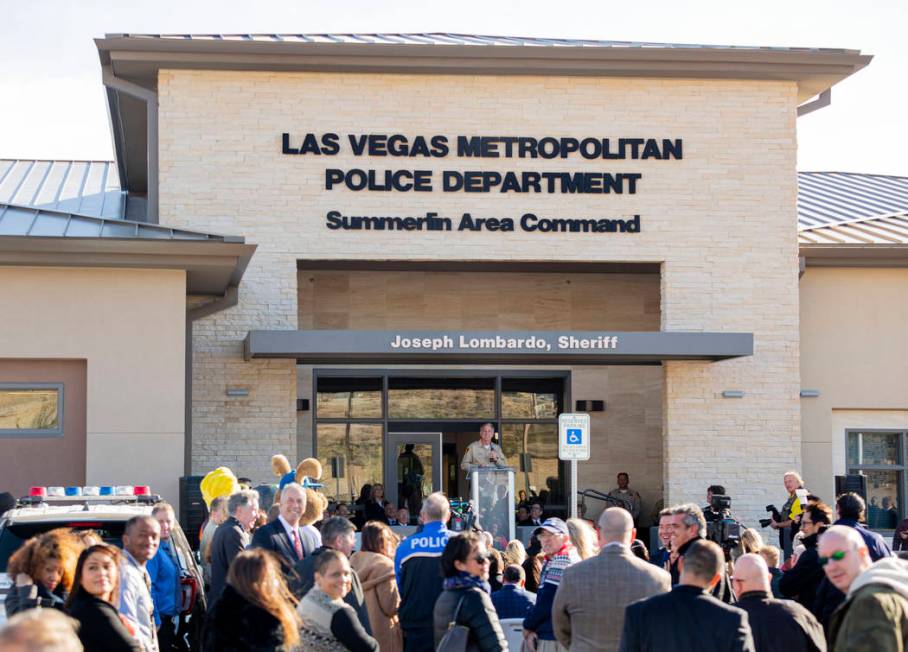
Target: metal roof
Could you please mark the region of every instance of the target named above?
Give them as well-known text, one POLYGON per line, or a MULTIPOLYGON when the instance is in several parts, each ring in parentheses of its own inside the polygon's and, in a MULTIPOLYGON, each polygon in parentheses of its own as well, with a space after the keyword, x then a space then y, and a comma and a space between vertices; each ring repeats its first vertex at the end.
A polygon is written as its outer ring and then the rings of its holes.
POLYGON ((908 212, 900 214, 881 217, 874 217, 812 227, 799 230, 799 245, 908 245, 908 212))
POLYGON ((153 39, 177 41, 232 41, 237 42, 355 44, 386 45, 457 45, 507 47, 567 47, 632 49, 719 49, 797 52, 855 53, 859 51, 835 48, 788 47, 771 47, 728 45, 685 44, 654 42, 502 36, 432 32, 434 33, 308 33, 181 34, 108 33, 105 38, 153 39))
POLYGON ((126 214, 126 193, 121 187, 116 164, 110 161, 0 159, 0 203, 33 207, 103 218, 124 218, 126 214))
POLYGON ((0 236, 133 239, 213 241, 232 243, 244 243, 243 237, 215 235, 120 219, 110 219, 5 203, 0 203, 0 236))
POLYGON ((798 198, 799 230, 903 214, 908 212, 908 177, 836 172, 800 172, 798 198))

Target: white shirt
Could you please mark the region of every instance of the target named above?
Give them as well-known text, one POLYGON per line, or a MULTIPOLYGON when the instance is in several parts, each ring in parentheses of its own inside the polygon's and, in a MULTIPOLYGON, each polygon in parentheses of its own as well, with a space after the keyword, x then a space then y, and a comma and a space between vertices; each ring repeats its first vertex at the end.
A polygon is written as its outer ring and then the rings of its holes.
POLYGON ((291 545, 294 545, 294 531, 296 532, 296 536, 302 546, 302 537, 299 531, 299 527, 295 528, 289 524, 289 523, 283 516, 279 515, 278 519, 282 524, 290 539, 291 545))

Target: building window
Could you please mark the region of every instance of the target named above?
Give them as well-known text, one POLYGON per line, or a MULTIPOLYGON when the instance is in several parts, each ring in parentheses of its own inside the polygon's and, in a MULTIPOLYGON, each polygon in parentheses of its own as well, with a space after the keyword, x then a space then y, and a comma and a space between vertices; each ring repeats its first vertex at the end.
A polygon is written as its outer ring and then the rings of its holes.
POLYGON ((906 437, 908 432, 897 430, 848 430, 847 435, 847 466, 849 474, 863 474, 867 479, 867 525, 872 529, 893 529, 906 515, 903 503, 905 492, 906 469, 905 464, 906 437))
POLYGON ((0 383, 0 436, 6 437, 49 436, 63 436, 63 383, 26 383, 20 384, 0 383))
MULTIPOLYGON (((453 446, 457 458, 451 461, 453 478, 442 468, 443 485, 453 496, 465 494, 459 465, 466 443, 478 437, 479 424, 490 421, 501 434, 500 442, 510 463, 517 471, 515 478, 516 489, 538 494, 556 511, 564 508, 566 498, 564 486, 565 468, 558 458, 557 418, 563 407, 566 375, 506 375, 497 373, 420 375, 401 371, 396 373, 379 370, 364 371, 362 376, 346 375, 330 370, 315 370, 314 450, 324 469, 325 494, 332 500, 355 501, 364 485, 382 481, 385 476, 383 465, 386 433, 425 432, 442 432, 442 455, 446 461, 453 446), (342 478, 332 477, 332 458, 343 458, 344 474, 342 478)), ((431 460, 431 454, 424 450, 420 459, 431 460)))

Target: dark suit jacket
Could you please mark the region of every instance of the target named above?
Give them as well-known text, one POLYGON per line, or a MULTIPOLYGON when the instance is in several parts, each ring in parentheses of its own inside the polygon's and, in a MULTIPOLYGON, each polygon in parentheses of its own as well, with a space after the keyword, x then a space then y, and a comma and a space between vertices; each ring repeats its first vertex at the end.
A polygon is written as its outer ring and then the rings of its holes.
MULTIPOLYGON (((250 547, 259 547, 276 553, 288 561, 291 567, 301 560, 297 556, 292 542, 281 520, 276 519, 255 531, 250 547)), ((311 532, 303 527, 299 527, 301 545, 305 556, 310 555, 319 545, 318 539, 312 536, 311 532)))
POLYGON ((212 538, 210 549, 211 563, 211 583, 207 601, 209 610, 223 591, 225 585, 230 564, 237 555, 246 548, 249 542, 249 536, 241 524, 232 516, 219 526, 212 538))
POLYGON ((794 601, 773 599, 768 593, 760 591, 752 591, 739 596, 736 606, 747 612, 756 648, 761 652, 826 652, 826 641, 822 627, 815 618, 806 608, 794 601))
MULTIPOLYGON (((362 584, 356 571, 351 569, 351 589, 344 598, 344 602, 352 607, 361 623, 368 634, 372 635, 362 584)), ((295 594, 298 599, 302 599, 315 583, 314 574, 314 565, 315 559, 320 553, 329 547, 321 546, 308 555, 301 561, 296 564, 295 570, 299 577, 299 581, 295 589, 295 594)))
POLYGON ((91 652, 95 650, 103 650, 111 652, 142 652, 142 647, 139 643, 130 633, 120 619, 116 608, 111 604, 93 596, 84 591, 80 591, 73 600, 68 612, 70 616, 79 622, 78 636, 85 650, 91 652))
POLYGON ((639 601, 627 607, 620 647, 621 652, 702 652, 711 651, 734 652, 756 652, 746 612, 724 604, 695 586, 677 585, 670 592, 639 601))
POLYGON ((491 594, 491 601, 498 615, 499 620, 511 618, 517 618, 524 619, 536 601, 536 595, 513 584, 506 584, 499 590, 491 594))

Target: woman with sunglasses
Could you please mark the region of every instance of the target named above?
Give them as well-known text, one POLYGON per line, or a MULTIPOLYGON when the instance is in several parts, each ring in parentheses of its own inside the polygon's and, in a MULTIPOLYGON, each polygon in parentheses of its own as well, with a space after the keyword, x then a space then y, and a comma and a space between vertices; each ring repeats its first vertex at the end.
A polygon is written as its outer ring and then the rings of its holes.
POLYGON ((440 558, 444 577, 444 589, 435 604, 434 613, 435 642, 437 646, 452 623, 469 628, 468 651, 499 652, 508 650, 505 637, 490 597, 490 588, 488 583, 490 558, 485 544, 478 534, 467 532, 450 538, 440 558))

